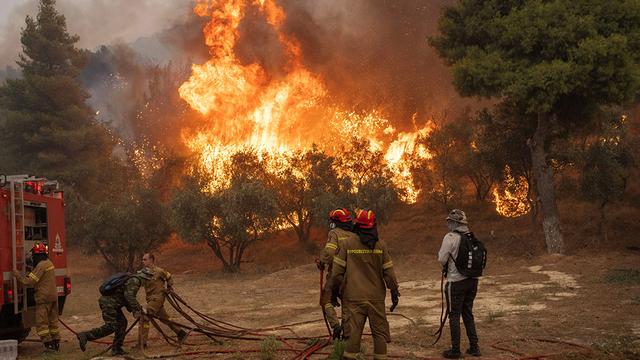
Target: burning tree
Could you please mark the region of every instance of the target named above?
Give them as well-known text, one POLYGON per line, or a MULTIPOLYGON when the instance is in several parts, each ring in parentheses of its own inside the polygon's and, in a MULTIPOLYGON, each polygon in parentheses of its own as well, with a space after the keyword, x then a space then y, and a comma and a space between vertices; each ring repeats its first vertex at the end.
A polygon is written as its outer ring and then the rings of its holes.
POLYGON ((211 174, 197 170, 192 176, 185 179, 183 187, 176 193, 172 203, 174 228, 181 238, 192 243, 206 242, 223 265, 223 272, 238 272, 244 255, 249 247, 257 241, 263 240, 278 228, 278 209, 275 194, 269 190, 263 180, 264 170, 257 156, 251 152, 240 152, 232 157, 231 161, 225 167, 230 176, 229 186, 219 189, 211 189, 211 174))
POLYGON ((608 2, 605 7, 600 1, 575 2, 567 0, 549 2, 529 1, 486 1, 475 0, 462 2, 445 10, 439 25, 441 35, 432 39, 432 43, 445 60, 452 68, 455 86, 462 95, 494 97, 520 111, 522 115, 518 120, 526 127, 535 129, 523 141, 528 141, 543 218, 543 226, 548 252, 563 253, 564 247, 556 203, 554 180, 548 150, 558 132, 553 129, 563 129, 565 134, 570 134, 593 118, 601 106, 626 102, 634 99, 640 86, 640 43, 637 39, 640 32, 640 5, 636 2, 608 2))
MULTIPOLYGON (((371 145, 370 140, 353 136, 348 146, 343 146, 337 159, 336 166, 339 172, 348 178, 351 183, 350 191, 353 195, 349 198, 353 208, 366 208, 375 210, 378 222, 383 223, 388 221, 405 192, 393 181, 398 179, 386 160, 383 153, 371 145)), ((407 187, 413 188, 413 182, 407 184, 407 187)), ((412 182, 412 177, 407 180, 412 182)))
POLYGON ((276 166, 272 174, 268 175, 269 185, 277 194, 277 202, 281 215, 286 223, 293 228, 299 240, 308 252, 315 252, 315 245, 309 240, 312 224, 326 224, 326 215, 332 208, 348 202, 350 183, 346 178, 339 175, 334 166, 335 159, 321 151, 314 145, 310 150, 293 152, 285 157, 283 163, 280 167, 276 166))
MULTIPOLYGON (((416 137, 429 129, 415 126, 412 132, 399 132, 377 108, 351 109, 328 94, 327 85, 322 77, 306 66, 299 39, 286 28, 286 13, 277 1, 223 0, 197 2, 194 11, 198 16, 211 19, 203 31, 212 57, 206 63, 193 65, 191 75, 179 88, 180 95, 197 113, 198 126, 181 132, 186 146, 198 157, 200 163, 213 173, 222 174, 222 169, 232 154, 248 146, 275 163, 286 164, 293 154, 314 153, 336 158, 336 168, 341 181, 348 177, 355 186, 352 190, 357 202, 364 198, 357 189, 370 179, 368 174, 390 178, 395 189, 402 189, 401 199, 412 204, 417 196, 405 155, 413 151, 416 137), (278 69, 266 65, 270 61, 247 61, 235 52, 241 47, 242 24, 248 13, 262 18, 278 46, 269 51, 280 58, 278 69), (347 159, 359 169, 353 171, 342 166, 344 156, 359 157, 358 153, 343 154, 340 149, 350 146, 349 142, 355 133, 361 139, 365 150, 371 150, 372 159, 347 159), (318 151, 311 150, 315 144, 318 151)), ((311 219, 315 214, 307 213, 311 186, 298 178, 295 171, 288 173, 279 174, 288 177, 297 190, 298 200, 287 200, 293 193, 281 198, 281 210, 302 241, 307 242, 311 219)), ((327 170, 326 184, 335 183, 334 176, 327 170)), ((368 189, 388 182, 378 178, 368 189)), ((305 172, 308 166, 298 162, 299 170, 305 172)))
POLYGON ((453 123, 435 126, 433 133, 428 136, 421 136, 418 141, 424 146, 432 157, 423 159, 415 159, 413 167, 414 177, 420 184, 420 188, 426 191, 426 195, 432 200, 443 205, 449 211, 451 203, 460 196, 461 182, 460 167, 461 155, 465 148, 469 144, 461 144, 456 133, 456 125, 453 123))
POLYGON ((485 109, 476 114, 476 145, 485 160, 486 164, 491 167, 491 173, 500 174, 496 178, 502 179, 503 183, 497 186, 508 189, 511 195, 506 195, 504 191, 494 188, 493 195, 498 212, 504 216, 517 216, 524 215, 525 211, 530 213, 532 224, 535 224, 538 213, 538 203, 535 198, 533 175, 532 171, 530 150, 525 140, 532 129, 528 128, 519 120, 518 113, 504 104, 490 111, 485 109), (500 201, 506 197, 510 198, 513 206, 506 207, 502 206, 500 201), (521 211, 509 211, 510 208, 521 208, 521 211), (526 201, 527 205, 519 204, 526 201), (503 174, 508 170, 509 175, 503 174))

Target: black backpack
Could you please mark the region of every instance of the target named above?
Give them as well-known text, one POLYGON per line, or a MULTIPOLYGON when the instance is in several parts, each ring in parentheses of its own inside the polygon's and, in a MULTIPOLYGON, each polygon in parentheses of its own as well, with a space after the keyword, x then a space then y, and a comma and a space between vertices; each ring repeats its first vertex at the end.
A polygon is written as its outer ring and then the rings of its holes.
POLYGON ((460 236, 460 241, 457 256, 454 260, 456 268, 463 276, 470 277, 478 277, 482 276, 483 271, 486 266, 487 256, 487 251, 483 243, 475 237, 473 233, 469 232, 470 233, 458 233, 460 236))
POLYGON ((101 295, 107 296, 115 294, 116 290, 122 286, 133 274, 126 272, 121 272, 113 275, 103 281, 99 288, 101 295))

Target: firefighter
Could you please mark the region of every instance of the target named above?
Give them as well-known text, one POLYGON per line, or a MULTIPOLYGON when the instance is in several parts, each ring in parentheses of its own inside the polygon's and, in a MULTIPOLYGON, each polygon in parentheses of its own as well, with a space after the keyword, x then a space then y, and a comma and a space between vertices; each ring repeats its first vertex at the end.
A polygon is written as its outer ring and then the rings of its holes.
MULTIPOLYGON (((329 212, 329 230, 327 242, 321 253, 317 263, 320 270, 327 270, 326 282, 321 295, 320 304, 329 324, 332 329, 332 334, 334 339, 340 338, 342 333, 345 337, 347 334, 340 322, 333 305, 339 305, 336 299, 332 300, 332 287, 330 283, 332 270, 333 258, 336 252, 338 240, 349 238, 357 239, 357 237, 352 231, 353 227, 351 215, 347 209, 343 208, 339 208, 329 212)), ((343 318, 344 316, 344 306, 343 308, 343 318)))
POLYGON ((334 299, 341 292, 345 310, 345 320, 350 331, 343 357, 347 359, 356 359, 360 349, 361 338, 366 320, 368 318, 374 343, 374 359, 386 359, 387 349, 387 343, 391 341, 390 333, 385 311, 385 285, 391 291, 392 303, 391 312, 397 306, 399 297, 398 284, 393 268, 393 264, 385 243, 378 238, 374 213, 370 210, 361 210, 356 214, 355 225, 355 232, 358 236, 338 240, 338 247, 333 260, 332 282, 334 299))
POLYGON ((145 310, 138 302, 136 297, 139 290, 142 285, 143 281, 152 278, 142 271, 132 274, 125 274, 126 278, 110 295, 102 295, 98 301, 102 312, 102 316, 105 323, 101 326, 88 331, 77 333, 80 348, 84 353, 87 341, 100 339, 115 332, 111 350, 112 354, 116 356, 126 354, 123 347, 128 322, 122 310, 124 306, 137 320, 145 310))
MULTIPOLYGON (((187 335, 187 333, 169 321, 169 316, 164 307, 167 290, 171 289, 173 285, 173 281, 171 273, 155 265, 155 255, 151 253, 147 253, 143 255, 142 260, 144 267, 141 271, 147 273, 151 278, 143 281, 147 304, 146 310, 148 315, 153 316, 161 320, 175 332, 179 342, 183 342, 187 335)), ((150 323, 143 318, 140 325, 141 336, 143 343, 143 347, 146 349, 150 323)))
POLYGON ((60 338, 58 324, 58 309, 57 294, 55 274, 55 268, 52 262, 48 258, 48 249, 43 243, 36 243, 31 250, 31 255, 33 262, 34 269, 26 276, 21 275, 18 271, 14 270, 13 274, 20 283, 35 287, 36 317, 36 331, 44 345, 45 349, 49 350, 58 351, 60 344, 60 338))

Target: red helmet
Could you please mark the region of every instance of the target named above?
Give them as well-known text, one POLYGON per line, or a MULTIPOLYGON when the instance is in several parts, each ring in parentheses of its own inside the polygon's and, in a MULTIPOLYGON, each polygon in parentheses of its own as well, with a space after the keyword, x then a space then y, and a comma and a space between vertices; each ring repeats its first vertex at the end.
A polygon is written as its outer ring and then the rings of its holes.
POLYGON ((36 243, 32 248, 31 250, 32 254, 46 254, 48 253, 48 249, 47 246, 42 243, 36 243))
POLYGON ((335 221, 342 223, 352 222, 352 219, 349 212, 346 208, 339 208, 334 210, 330 211, 329 216, 330 220, 335 221))
POLYGON ((374 212, 371 210, 359 210, 357 213, 356 217, 355 222, 360 228, 373 228, 376 224, 376 220, 374 212))

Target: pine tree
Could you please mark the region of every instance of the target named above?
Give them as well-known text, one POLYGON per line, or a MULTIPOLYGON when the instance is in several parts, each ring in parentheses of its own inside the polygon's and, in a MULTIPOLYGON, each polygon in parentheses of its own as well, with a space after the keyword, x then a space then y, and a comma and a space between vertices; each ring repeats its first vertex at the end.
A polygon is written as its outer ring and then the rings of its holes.
POLYGON ((87 58, 86 51, 74 47, 80 37, 67 33, 65 17, 57 12, 54 0, 41 0, 37 17, 26 16, 26 25, 21 34, 22 52, 17 63, 22 71, 22 78, 9 80, 0 89, 0 117, 0 140, 3 145, 0 149, 6 172, 26 173, 58 179, 83 195, 96 187, 101 172, 106 170, 113 148, 113 141, 107 129, 96 121, 94 112, 86 103, 88 94, 79 82, 78 76, 87 58))
POLYGON ((560 135, 567 137, 586 127, 600 113, 608 107, 616 105, 629 106, 635 101, 640 90, 640 2, 636 1, 565 0, 547 1, 519 0, 465 0, 445 9, 439 23, 440 35, 430 40, 439 54, 451 67, 455 87, 461 95, 492 98, 516 110, 518 124, 525 129, 533 129, 520 141, 530 148, 531 165, 539 198, 547 249, 551 253, 563 253, 564 245, 556 199, 553 162, 549 150, 560 135))

